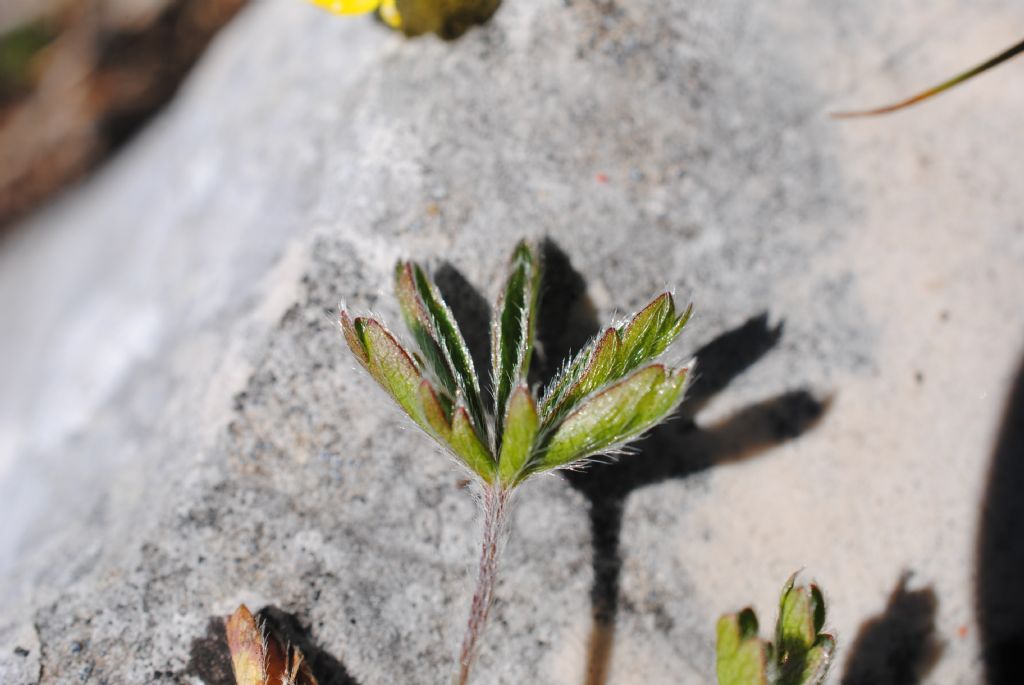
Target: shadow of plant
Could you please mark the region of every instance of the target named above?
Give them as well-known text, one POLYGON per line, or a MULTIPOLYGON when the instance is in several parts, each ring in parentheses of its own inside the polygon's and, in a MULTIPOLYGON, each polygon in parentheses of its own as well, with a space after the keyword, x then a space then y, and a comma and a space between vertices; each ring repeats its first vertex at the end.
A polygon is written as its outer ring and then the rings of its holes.
MULTIPOLYGON (((713 426, 700 426, 694 418, 710 399, 775 346, 781 337, 782 326, 769 327, 767 314, 759 314, 734 330, 724 333, 698 351, 698 376, 681 408, 679 418, 656 429, 636 445, 636 453, 613 463, 592 465, 586 471, 565 473, 570 483, 590 500, 594 581, 591 593, 593 625, 587 653, 586 685, 605 684, 613 645, 622 561, 619 546, 624 502, 635 489, 670 479, 682 479, 720 463, 746 459, 809 430, 828 407, 805 390, 785 393, 745 408, 713 426)), ((585 282, 559 247, 549 239, 542 246, 545 265, 537 330, 538 347, 531 382, 545 382, 553 376, 559 365, 600 330, 596 309, 588 296, 585 282)), ((480 301, 459 307, 481 320, 459 322, 470 330, 486 324, 486 307, 480 301)), ((444 296, 457 300, 465 280, 450 273, 439 286, 444 296)), ((444 272, 455 271, 447 265, 444 272)))
POLYGON ((1010 685, 1024 682, 1024 558, 1024 362, 1021 363, 1008 398, 992 462, 982 509, 982 516, 978 547, 978 570, 975 590, 983 654, 988 684, 993 685, 1010 685))
POLYGON ((208 621, 204 635, 193 639, 190 647, 189 660, 185 669, 185 675, 196 677, 207 685, 236 685, 232 669, 231 657, 225 635, 225 620, 221 617, 213 617, 208 621))
POLYGON ((266 621, 269 627, 287 642, 298 647, 305 657, 319 685, 358 685, 357 681, 351 676, 341 662, 313 642, 307 630, 304 629, 296 617, 275 607, 271 606, 261 610, 256 617, 266 621))
POLYGON ((938 600, 931 586, 912 591, 907 588, 911 573, 906 571, 901 576, 881 614, 864 621, 850 649, 846 670, 842 680, 842 685, 915 685, 923 680, 942 654, 944 647, 935 637, 935 618, 938 600))
MULTIPOLYGON (((359 685, 357 680, 351 676, 341 662, 313 642, 308 633, 294 615, 271 606, 263 609, 256 614, 257 621, 263 622, 287 644, 297 646, 301 651, 320 685, 359 685)), ((198 677, 207 685, 235 685, 230 654, 225 635, 225 621, 219 617, 210 619, 204 636, 193 640, 190 652, 190 659, 186 668, 186 674, 198 677)))

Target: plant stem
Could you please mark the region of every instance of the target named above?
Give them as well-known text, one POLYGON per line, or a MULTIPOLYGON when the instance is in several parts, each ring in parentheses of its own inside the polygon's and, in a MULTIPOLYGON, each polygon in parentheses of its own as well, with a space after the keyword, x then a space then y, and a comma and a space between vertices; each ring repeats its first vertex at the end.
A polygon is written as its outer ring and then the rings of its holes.
POLYGON ((479 640, 482 635, 493 599, 497 578, 499 556, 501 540, 510 493, 499 485, 487 485, 484 490, 482 500, 484 518, 482 546, 476 587, 472 601, 467 625, 460 652, 457 685, 468 685, 471 668, 475 660, 479 645, 479 640))

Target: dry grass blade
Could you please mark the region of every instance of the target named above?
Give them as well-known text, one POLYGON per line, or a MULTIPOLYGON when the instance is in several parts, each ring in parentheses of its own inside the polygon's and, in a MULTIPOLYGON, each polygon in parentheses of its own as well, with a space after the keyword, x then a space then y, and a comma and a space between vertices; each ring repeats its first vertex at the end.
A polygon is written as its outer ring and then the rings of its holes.
POLYGON ((854 118, 874 116, 894 112, 921 102, 952 88, 1024 52, 1024 39, 1022 41, 988 60, 952 78, 902 101, 869 110, 838 112, 830 115, 834 118, 854 118))

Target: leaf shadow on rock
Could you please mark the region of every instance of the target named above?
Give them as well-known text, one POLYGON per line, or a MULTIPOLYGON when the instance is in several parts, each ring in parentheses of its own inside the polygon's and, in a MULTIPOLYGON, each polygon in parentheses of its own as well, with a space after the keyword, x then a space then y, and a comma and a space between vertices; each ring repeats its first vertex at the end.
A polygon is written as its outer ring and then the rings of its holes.
POLYGON ((317 679, 319 685, 358 685, 356 679, 352 677, 340 661, 313 642, 308 630, 304 629, 296 617, 270 605, 259 612, 258 618, 266 620, 269 626, 287 642, 298 647, 305 657, 317 679))
MULTIPOLYGON (((269 606, 256 613, 257 621, 264 621, 271 631, 287 643, 299 648, 320 685, 360 685, 340 661, 314 643, 309 634, 296 617, 276 607, 269 606)), ((193 640, 186 674, 199 677, 207 685, 235 685, 230 656, 225 634, 225 621, 221 618, 211 618, 204 636, 193 640)))
POLYGON ((907 590, 911 572, 903 572, 892 592, 883 611, 863 623, 851 645, 842 685, 918 685, 927 675, 944 652, 944 646, 936 637, 935 619, 938 600, 931 586, 916 590, 907 590))
MULTIPOLYGON (((682 479, 718 464, 746 459, 811 429, 829 407, 806 390, 789 391, 745 408, 713 426, 700 427, 694 419, 700 410, 743 371, 758 361, 780 341, 782 326, 769 326, 767 313, 762 313, 711 341, 698 351, 698 376, 680 410, 678 418, 658 428, 636 444, 635 453, 614 463, 594 464, 584 471, 565 471, 567 480, 589 500, 593 550, 592 559, 594 578, 591 594, 593 626, 587 650, 586 685, 605 684, 613 645, 622 561, 619 548, 623 507, 631 491, 670 479, 682 479)), ((545 264, 537 326, 537 347, 530 379, 531 384, 547 382, 570 355, 581 348, 600 330, 597 310, 588 295, 585 279, 573 268, 567 254, 550 239, 540 245, 545 264)), ((489 330, 487 303, 451 264, 443 264, 434 278, 463 331, 489 330)), ((487 340, 466 339, 475 359, 486 359, 487 340)), ((478 370, 489 366, 478 363, 478 370)))
MULTIPOLYGON (((623 510, 628 495, 639 488, 672 479, 683 479, 717 465, 749 458, 812 429, 829 406, 806 390, 789 391, 742 409, 713 426, 700 426, 695 419, 700 410, 735 378, 766 355, 781 339, 782 325, 769 326, 767 313, 762 313, 714 339, 697 351, 698 372, 676 419, 657 428, 635 445, 635 453, 615 462, 594 464, 584 471, 565 471, 567 480, 589 500, 593 550, 592 629, 587 648, 585 685, 601 685, 607 681, 613 647, 622 561, 620 543, 623 510)), ((555 373, 558 364, 600 330, 596 310, 589 298, 584 278, 573 268, 566 254, 550 241, 544 244, 545 272, 538 335, 545 363, 541 380, 547 380, 555 373)))
POLYGON ((989 685, 1014 685, 1024 682, 1024 547, 1024 360, 1022 360, 1006 405, 992 461, 982 508, 977 557, 978 565, 975 590, 983 658, 989 685))
POLYGON ((190 649, 190 657, 185 669, 185 674, 199 678, 205 685, 236 685, 232 670, 231 658, 226 639, 224 618, 214 617, 208 621, 204 635, 193 639, 190 649))

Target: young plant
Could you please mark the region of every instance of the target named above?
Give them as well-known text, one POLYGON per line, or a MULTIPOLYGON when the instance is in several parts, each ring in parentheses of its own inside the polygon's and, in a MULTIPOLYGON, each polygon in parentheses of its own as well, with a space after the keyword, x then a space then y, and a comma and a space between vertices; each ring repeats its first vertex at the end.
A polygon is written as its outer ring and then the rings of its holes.
POLYGON ((424 270, 413 262, 399 262, 395 269, 395 291, 416 351, 411 353, 380 321, 366 317, 353 318, 343 308, 339 316, 344 336, 355 357, 413 421, 470 472, 479 485, 485 526, 477 582, 459 658, 455 683, 467 684, 494 593, 503 527, 512 492, 532 476, 558 469, 578 467, 595 455, 617 451, 666 418, 680 403, 694 364, 672 366, 655 362, 678 337, 691 314, 692 306, 678 313, 671 294, 663 293, 635 315, 606 329, 569 360, 543 391, 538 393, 526 382, 534 344, 542 264, 537 248, 525 241, 518 244, 511 257, 507 279, 495 305, 491 327, 492 398, 485 398, 469 351, 451 311, 424 270))
POLYGON ((783 588, 774 644, 758 637, 758 621, 753 609, 747 608, 738 613, 725 615, 719 620, 717 628, 717 676, 719 685, 819 685, 824 682, 835 648, 835 640, 831 635, 822 633, 826 611, 823 595, 817 586, 795 586, 795 572, 783 588))

